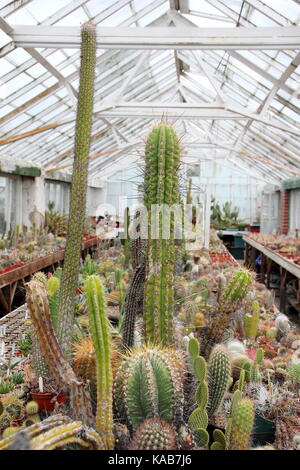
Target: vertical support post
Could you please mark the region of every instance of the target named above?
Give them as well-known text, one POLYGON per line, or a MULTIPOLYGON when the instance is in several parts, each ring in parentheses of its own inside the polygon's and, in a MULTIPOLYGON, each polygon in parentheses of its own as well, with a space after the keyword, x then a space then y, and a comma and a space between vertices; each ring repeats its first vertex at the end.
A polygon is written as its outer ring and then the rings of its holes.
POLYGON ((204 232, 204 247, 209 250, 210 232, 210 227, 211 207, 211 185, 207 183, 206 187, 205 200, 205 211, 204 232))

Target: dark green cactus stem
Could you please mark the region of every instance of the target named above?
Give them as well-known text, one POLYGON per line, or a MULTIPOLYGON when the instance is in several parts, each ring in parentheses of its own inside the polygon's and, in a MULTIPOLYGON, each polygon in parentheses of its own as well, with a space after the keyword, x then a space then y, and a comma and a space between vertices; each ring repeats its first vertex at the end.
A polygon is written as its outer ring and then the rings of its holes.
POLYGON ((105 308, 105 299, 103 286, 99 278, 95 275, 91 275, 85 280, 84 287, 84 293, 88 309, 90 329, 95 351, 96 361, 97 394, 96 429, 104 439, 107 451, 114 448, 113 422, 112 401, 112 386, 113 382, 111 360, 111 342, 110 327, 105 308))
POLYGON ((208 413, 211 417, 220 407, 223 401, 226 392, 227 392, 229 383, 231 376, 231 365, 228 352, 226 348, 221 345, 217 345, 211 352, 208 364, 208 382, 209 392, 208 413))
POLYGON ((191 204, 192 202, 191 191, 192 193, 192 178, 190 178, 188 184, 188 188, 186 202, 187 204, 191 204))
POLYGON ((83 236, 86 211, 86 204, 87 184, 90 140, 92 121, 95 67, 96 47, 96 35, 95 28, 91 23, 87 23, 82 26, 81 35, 81 57, 79 91, 78 96, 75 136, 75 149, 68 226, 66 248, 61 283, 58 317, 59 333, 59 340, 64 352, 69 352, 70 342, 74 317, 74 306, 80 266, 81 247, 83 236))
POLYGON ((151 218, 151 210, 155 205, 169 209, 175 204, 179 204, 178 181, 178 172, 180 160, 179 149, 179 142, 175 132, 169 125, 162 123, 153 129, 147 140, 145 154, 146 165, 145 176, 145 193, 144 202, 148 212, 148 241, 146 275, 144 302, 144 315, 145 337, 146 341, 166 345, 172 344, 173 340, 174 281, 175 246, 174 239, 174 213, 170 213, 170 220, 167 224, 167 219, 162 212, 158 217, 151 218), (170 236, 165 235, 169 232, 170 236))
POLYGON ((173 422, 182 419, 183 398, 183 385, 182 380, 184 372, 183 366, 183 362, 178 353, 170 349, 145 348, 130 351, 121 364, 116 375, 114 386, 114 403, 118 417, 128 425, 131 429, 135 429, 137 425, 147 418, 154 417, 173 422))

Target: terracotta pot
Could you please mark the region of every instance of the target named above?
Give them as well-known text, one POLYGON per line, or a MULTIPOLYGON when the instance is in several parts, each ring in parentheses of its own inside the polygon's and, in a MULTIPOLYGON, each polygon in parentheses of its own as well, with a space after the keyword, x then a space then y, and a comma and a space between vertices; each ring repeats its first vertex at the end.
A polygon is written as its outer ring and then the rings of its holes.
POLYGON ((56 400, 59 403, 66 403, 66 397, 64 393, 60 392, 57 396, 53 393, 35 393, 31 392, 30 394, 33 400, 37 402, 39 406, 39 410, 42 411, 53 411, 55 406, 55 401, 51 402, 52 399, 56 396, 56 400))

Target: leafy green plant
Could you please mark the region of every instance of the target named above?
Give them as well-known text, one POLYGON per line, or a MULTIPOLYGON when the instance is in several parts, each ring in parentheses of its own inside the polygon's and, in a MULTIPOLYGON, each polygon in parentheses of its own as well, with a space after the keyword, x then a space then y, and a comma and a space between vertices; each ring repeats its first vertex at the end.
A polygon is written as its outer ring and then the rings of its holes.
POLYGON ((0 380, 0 395, 2 394, 6 394, 10 392, 14 388, 14 384, 8 380, 2 380, 4 379, 0 380))

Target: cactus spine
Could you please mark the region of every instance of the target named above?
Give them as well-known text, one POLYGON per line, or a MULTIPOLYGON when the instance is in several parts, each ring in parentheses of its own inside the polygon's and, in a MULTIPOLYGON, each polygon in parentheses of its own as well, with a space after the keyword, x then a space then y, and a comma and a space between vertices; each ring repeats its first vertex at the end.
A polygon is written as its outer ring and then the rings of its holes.
POLYGON ((177 443, 176 434, 174 429, 171 424, 167 422, 157 418, 149 418, 139 425, 136 430, 128 446, 128 450, 177 450, 177 443))
POLYGON ((173 205, 179 203, 178 192, 179 142, 175 132, 169 125, 163 123, 154 127, 147 140, 145 154, 146 165, 145 178, 145 193, 144 202, 148 212, 148 241, 145 290, 144 297, 144 315, 145 337, 148 342, 170 345, 173 340, 174 279, 175 246, 174 241, 174 213, 170 214, 170 221, 165 215, 165 210, 169 210, 173 205), (163 213, 155 213, 155 216, 151 216, 151 210, 160 206, 163 213))
POLYGON ((110 325, 106 313, 103 285, 97 276, 91 275, 85 280, 84 287, 84 294, 86 299, 89 316, 89 322, 95 351, 96 361, 97 391, 96 429, 103 437, 107 449, 110 450, 114 448, 113 424, 112 401, 112 384, 111 345, 110 325))
POLYGON ((231 426, 229 446, 229 450, 248 450, 250 446, 250 440, 251 434, 254 424, 254 402, 247 398, 242 398, 237 402, 233 408, 232 413, 232 421, 231 426))
POLYGON ((221 405, 226 392, 227 392, 231 377, 231 365, 228 352, 226 348, 221 345, 217 345, 211 352, 208 364, 208 385, 209 391, 208 414, 210 416, 217 412, 221 405))
POLYGON ((165 349, 151 348, 144 347, 144 348, 133 350, 125 356, 124 360, 121 364, 116 375, 114 387, 114 401, 118 416, 128 424, 130 428, 135 429, 137 425, 147 418, 156 417, 168 421, 174 421, 181 418, 183 403, 183 390, 182 379, 184 372, 184 367, 183 362, 179 355, 174 350, 166 348, 165 349))
POLYGON ((58 316, 59 341, 64 352, 68 351, 70 347, 70 338, 72 333, 73 317, 73 310, 80 267, 81 245, 83 236, 86 207, 86 201, 90 138, 92 122, 94 80, 96 49, 96 34, 94 26, 90 23, 87 23, 82 26, 81 35, 81 55, 80 78, 77 108, 75 139, 75 148, 70 205, 68 226, 66 248, 61 283, 58 316))

